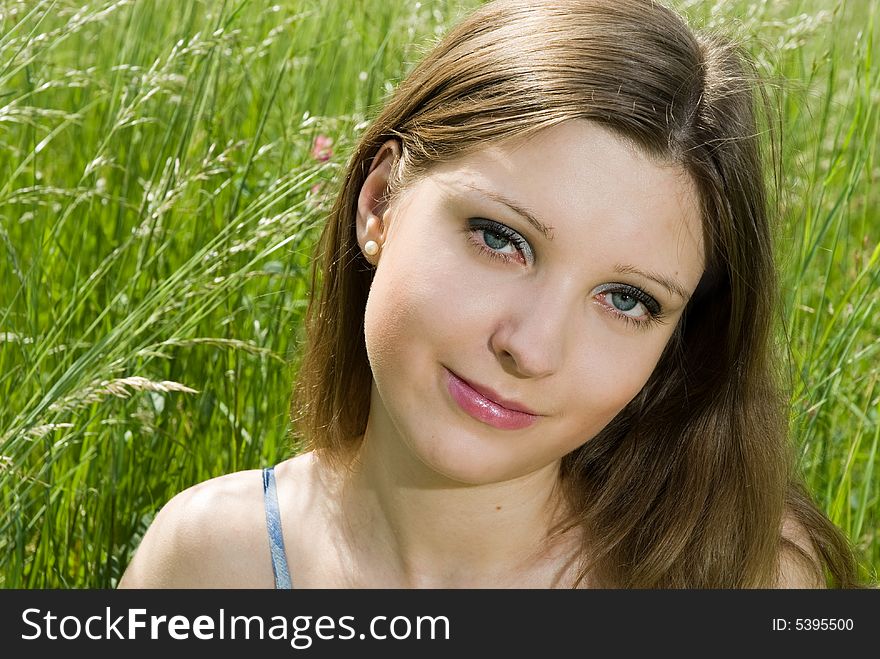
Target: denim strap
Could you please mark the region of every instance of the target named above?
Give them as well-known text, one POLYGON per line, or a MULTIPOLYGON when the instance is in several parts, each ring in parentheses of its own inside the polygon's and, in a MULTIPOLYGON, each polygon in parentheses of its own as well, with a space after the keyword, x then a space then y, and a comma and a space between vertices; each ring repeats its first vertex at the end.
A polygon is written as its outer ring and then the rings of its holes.
POLYGON ((272 563, 276 589, 291 589, 292 585, 284 546, 276 484, 274 473, 274 467, 263 468, 263 482, 264 500, 272 563))

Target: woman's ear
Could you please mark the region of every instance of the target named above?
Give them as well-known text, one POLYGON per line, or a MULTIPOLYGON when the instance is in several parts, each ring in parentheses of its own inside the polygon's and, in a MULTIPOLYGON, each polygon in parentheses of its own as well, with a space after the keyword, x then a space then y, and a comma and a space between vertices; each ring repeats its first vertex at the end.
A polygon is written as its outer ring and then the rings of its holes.
POLYGON ((360 190, 357 203, 356 232, 358 244, 368 261, 374 265, 378 263, 379 253, 384 242, 386 233, 384 217, 387 206, 388 185, 393 168, 401 154, 400 143, 394 138, 383 143, 372 160, 369 172, 360 190))

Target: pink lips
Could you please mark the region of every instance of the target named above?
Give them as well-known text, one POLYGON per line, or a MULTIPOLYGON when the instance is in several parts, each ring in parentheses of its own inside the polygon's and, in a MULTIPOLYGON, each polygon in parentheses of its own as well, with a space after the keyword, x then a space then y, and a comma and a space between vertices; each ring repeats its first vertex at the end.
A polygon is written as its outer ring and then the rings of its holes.
POLYGON ((524 428, 534 423, 538 416, 527 412, 508 408, 503 405, 488 398, 479 392, 472 386, 447 369, 446 372, 447 388, 451 396, 464 411, 474 418, 487 424, 500 429, 514 430, 524 428))

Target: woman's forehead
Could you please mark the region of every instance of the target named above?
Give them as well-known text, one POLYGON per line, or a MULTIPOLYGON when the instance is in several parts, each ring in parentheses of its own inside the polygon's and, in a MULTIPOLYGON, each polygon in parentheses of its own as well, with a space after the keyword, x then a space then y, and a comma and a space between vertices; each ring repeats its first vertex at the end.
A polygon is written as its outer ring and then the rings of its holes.
POLYGON ((703 269, 703 235, 699 199, 691 178, 681 166, 663 163, 642 153, 629 142, 590 121, 571 121, 539 132, 525 139, 491 144, 472 150, 462 158, 435 166, 425 179, 446 199, 485 204, 506 214, 519 216, 538 233, 555 243, 565 243, 585 249, 612 248, 638 255, 643 263, 653 262, 655 269, 679 268, 681 277, 695 286, 703 269))

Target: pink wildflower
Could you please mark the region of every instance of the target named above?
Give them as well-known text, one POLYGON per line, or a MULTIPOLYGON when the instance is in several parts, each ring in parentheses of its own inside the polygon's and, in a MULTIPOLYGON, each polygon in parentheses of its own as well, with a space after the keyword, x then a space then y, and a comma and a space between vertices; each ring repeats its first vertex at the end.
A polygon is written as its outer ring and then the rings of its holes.
POLYGON ((319 134, 315 138, 310 154, 315 160, 322 161, 327 161, 332 157, 333 153, 331 146, 333 143, 333 139, 323 134, 319 134))

